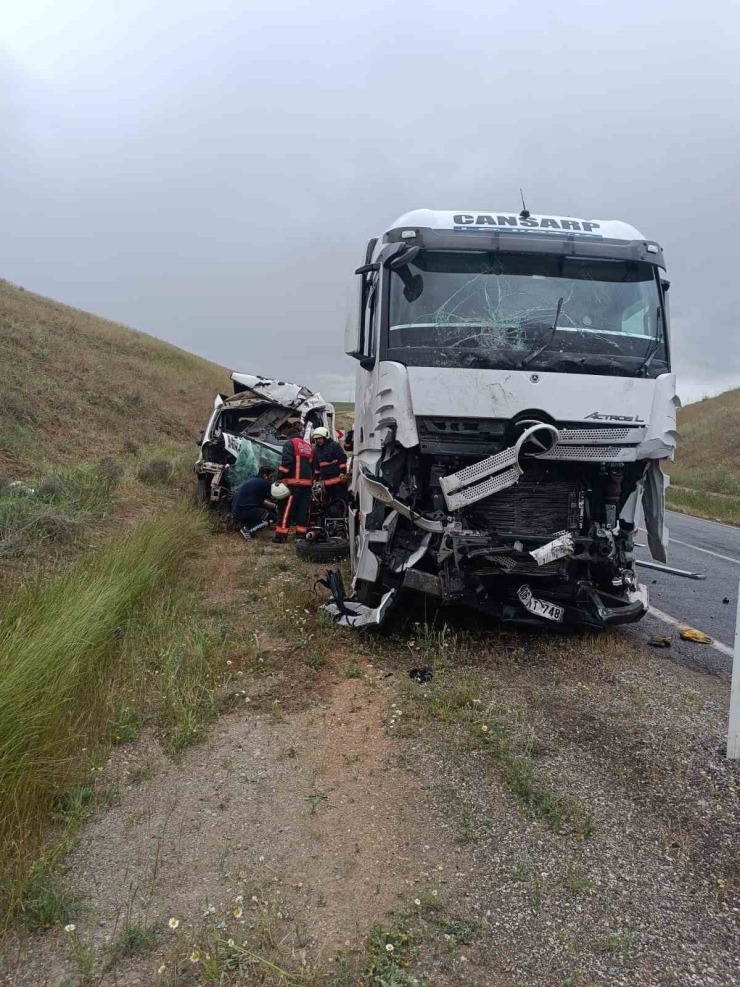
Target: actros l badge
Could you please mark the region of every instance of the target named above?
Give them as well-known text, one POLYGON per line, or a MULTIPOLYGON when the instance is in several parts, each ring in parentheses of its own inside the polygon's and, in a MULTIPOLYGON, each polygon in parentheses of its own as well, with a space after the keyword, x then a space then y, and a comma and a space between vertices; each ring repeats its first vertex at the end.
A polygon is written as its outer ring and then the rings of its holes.
POLYGON ((594 412, 586 416, 586 420, 611 421, 627 422, 640 423, 644 423, 644 419, 638 416, 632 416, 616 415, 594 412))

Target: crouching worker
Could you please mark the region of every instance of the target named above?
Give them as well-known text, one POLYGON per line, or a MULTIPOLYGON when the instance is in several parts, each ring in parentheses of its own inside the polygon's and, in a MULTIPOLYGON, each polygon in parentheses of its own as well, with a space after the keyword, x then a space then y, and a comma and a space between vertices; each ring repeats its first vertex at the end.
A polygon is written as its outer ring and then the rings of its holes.
POLYGON ((346 454, 337 441, 331 439, 328 430, 322 426, 314 430, 312 438, 315 443, 314 460, 314 470, 316 479, 322 484, 324 504, 328 506, 337 502, 346 500, 347 460, 346 454))
POLYGON ((231 513, 240 525, 240 534, 248 541, 259 531, 267 527, 277 517, 277 509, 271 498, 271 485, 275 472, 269 467, 260 467, 257 476, 248 480, 237 489, 232 500, 231 513))
POLYGON ((298 428, 293 427, 285 430, 287 440, 283 446, 282 459, 278 472, 280 481, 288 488, 289 495, 279 506, 279 519, 276 528, 275 542, 285 542, 291 526, 295 526, 297 536, 304 536, 308 530, 313 474, 313 453, 312 446, 302 438, 298 428))

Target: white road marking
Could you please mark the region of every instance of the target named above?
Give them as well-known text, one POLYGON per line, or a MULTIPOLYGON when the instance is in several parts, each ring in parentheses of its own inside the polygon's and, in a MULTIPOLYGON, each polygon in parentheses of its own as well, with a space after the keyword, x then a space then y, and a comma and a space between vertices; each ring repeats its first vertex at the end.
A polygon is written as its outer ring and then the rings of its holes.
POLYGON ((731 557, 687 543, 671 537, 669 539, 669 544, 672 543, 698 551, 721 559, 730 562, 740 565, 740 559, 731 557))
MULTIPOLYGON (((652 606, 648 606, 648 612, 659 619, 682 630, 692 626, 680 621, 668 614, 652 606)), ((712 638, 712 642, 711 646, 726 656, 733 657, 733 649, 729 646, 712 638)))

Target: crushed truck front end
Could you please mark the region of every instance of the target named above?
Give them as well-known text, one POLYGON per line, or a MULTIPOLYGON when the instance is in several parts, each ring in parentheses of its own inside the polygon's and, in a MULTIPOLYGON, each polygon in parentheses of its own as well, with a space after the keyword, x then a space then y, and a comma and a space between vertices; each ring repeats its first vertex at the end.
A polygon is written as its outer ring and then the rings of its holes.
POLYGON ((624 224, 545 217, 420 212, 402 217, 383 237, 371 242, 361 269, 358 318, 346 350, 358 359, 352 488, 351 539, 354 595, 365 610, 363 623, 379 623, 404 591, 414 591, 481 610, 505 621, 599 627, 638 620, 647 610, 647 591, 636 578, 633 549, 636 528, 643 518, 653 556, 665 561, 664 483, 661 461, 674 455, 677 399, 669 362, 667 288, 661 248, 624 224))

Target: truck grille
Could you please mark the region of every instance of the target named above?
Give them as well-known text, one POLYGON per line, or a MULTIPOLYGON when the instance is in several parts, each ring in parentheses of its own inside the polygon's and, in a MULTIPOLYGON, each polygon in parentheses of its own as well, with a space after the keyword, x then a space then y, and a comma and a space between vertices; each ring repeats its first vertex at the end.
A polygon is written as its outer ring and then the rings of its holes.
POLYGON ((495 529, 501 534, 516 533, 538 535, 553 535, 559 531, 579 529, 581 524, 580 489, 577 483, 569 479, 546 479, 525 475, 516 484, 482 501, 470 510, 470 520, 473 526, 483 529, 495 529))
POLYGON ((471 571, 480 576, 488 576, 506 574, 516 576, 541 577, 552 577, 557 575, 562 565, 562 559, 539 566, 534 560, 530 562, 518 561, 509 565, 492 565, 485 560, 480 562, 476 560, 470 566, 471 571))
POLYGON ((495 453, 502 449, 505 429, 505 423, 498 421, 456 418, 444 418, 418 417, 417 422, 421 452, 430 455, 444 455, 448 454, 481 457, 495 453))

